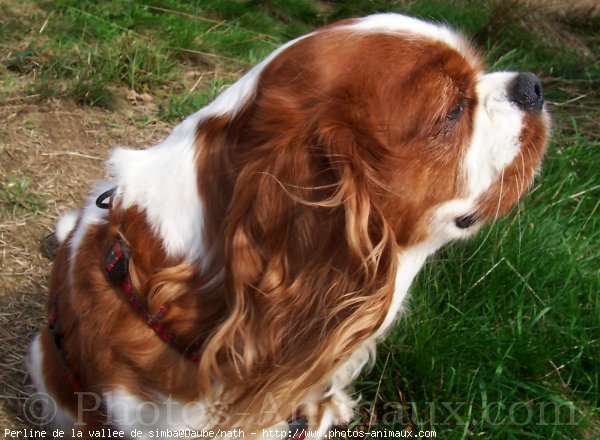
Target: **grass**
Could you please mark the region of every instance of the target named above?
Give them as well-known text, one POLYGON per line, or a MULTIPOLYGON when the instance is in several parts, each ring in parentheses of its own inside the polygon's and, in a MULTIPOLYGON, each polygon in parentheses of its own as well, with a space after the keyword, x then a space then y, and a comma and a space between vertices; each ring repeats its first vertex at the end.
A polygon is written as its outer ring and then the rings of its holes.
MULTIPOLYGON (((230 83, 242 70, 259 61, 286 39, 308 30, 310 25, 299 20, 314 18, 316 11, 313 2, 298 3, 287 9, 284 2, 267 2, 261 7, 252 7, 239 3, 214 0, 201 3, 201 7, 178 1, 159 2, 160 6, 121 1, 109 2, 81 2, 72 0, 37 3, 45 15, 38 31, 27 35, 27 46, 14 50, 3 62, 10 72, 35 74, 36 81, 27 85, 27 92, 32 95, 69 97, 81 104, 111 108, 115 103, 119 88, 125 87, 140 93, 151 91, 158 101, 164 117, 174 121, 190 113, 188 102, 201 107, 214 97, 214 93, 203 90, 213 88, 215 82, 230 83), (220 77, 197 89, 197 93, 185 99, 187 84, 181 80, 183 71, 195 67, 220 77), (269 7, 271 14, 263 12, 269 7)), ((21 17, 12 17, 8 8, 8 27, 22 28, 21 17)), ((5 37, 11 39, 11 33, 5 32, 5 37)))
MULTIPOLYGON (((439 438, 542 439, 600 438, 600 229, 599 224, 600 115, 600 15, 548 14, 539 9, 524 10, 514 2, 437 1, 403 2, 382 0, 333 2, 264 0, 238 1, 86 2, 67 0, 29 2, 0 4, 0 74, 0 106, 12 100, 56 98, 113 110, 129 105, 123 100, 129 90, 153 96, 152 117, 174 122, 203 106, 250 67, 283 42, 321 24, 347 17, 392 10, 444 21, 465 31, 485 53, 492 69, 531 70, 541 75, 555 120, 552 141, 542 173, 529 197, 512 215, 489 226, 473 240, 448 246, 426 265, 413 286, 408 311, 382 345, 374 368, 360 377, 355 386, 363 397, 357 420, 351 426, 357 429, 435 429, 439 438)), ((0 197, 4 216, 43 212, 47 204, 32 192, 29 180, 2 175, 0 197)))
POLYGON ((600 276, 597 263, 600 252, 598 181, 596 171, 600 165, 599 142, 587 138, 574 128, 556 132, 554 137, 566 143, 561 149, 554 143, 545 165, 545 169, 523 211, 484 230, 477 239, 445 248, 422 272, 413 288, 410 312, 386 342, 374 371, 363 382, 366 391, 373 388, 372 378, 385 377, 377 399, 381 402, 402 401, 407 412, 404 419, 423 429, 432 425, 443 438, 460 438, 472 435, 487 438, 582 438, 587 426, 598 426, 600 337, 600 276))
POLYGON ((45 202, 43 196, 37 194, 30 189, 31 180, 26 177, 11 176, 0 188, 0 218, 4 217, 9 218, 14 217, 21 213, 37 213, 45 208, 45 202))

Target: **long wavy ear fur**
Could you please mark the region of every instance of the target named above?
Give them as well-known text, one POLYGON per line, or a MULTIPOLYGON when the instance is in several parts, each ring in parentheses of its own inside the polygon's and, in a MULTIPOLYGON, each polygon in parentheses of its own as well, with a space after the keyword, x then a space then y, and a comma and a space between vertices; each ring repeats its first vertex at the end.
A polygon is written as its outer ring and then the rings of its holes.
POLYGON ((205 343, 200 365, 200 380, 209 390, 214 381, 227 383, 230 392, 220 397, 229 404, 227 412, 243 420, 243 414, 265 415, 258 423, 264 425, 279 421, 264 409, 265 399, 279 407, 289 408, 290 402, 299 402, 310 393, 328 386, 326 380, 344 360, 378 329, 384 319, 392 297, 396 267, 394 235, 371 197, 371 177, 361 152, 369 149, 369 145, 359 145, 351 130, 336 125, 322 126, 316 121, 329 119, 309 119, 302 103, 283 94, 272 93, 258 98, 233 121, 213 120, 198 129, 200 190, 205 200, 213 200, 211 217, 206 224, 212 253, 225 267, 224 290, 229 311, 205 343))

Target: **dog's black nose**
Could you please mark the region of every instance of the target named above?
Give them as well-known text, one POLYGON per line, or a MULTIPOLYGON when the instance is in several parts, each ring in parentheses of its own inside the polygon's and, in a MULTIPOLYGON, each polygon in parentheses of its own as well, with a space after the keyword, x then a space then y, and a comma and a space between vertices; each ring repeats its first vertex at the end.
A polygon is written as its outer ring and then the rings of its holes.
POLYGON ((516 77, 510 84, 508 88, 508 97, 510 101, 515 103, 521 109, 527 112, 533 112, 537 113, 541 111, 544 103, 543 90, 539 78, 533 73, 525 72, 527 73, 519 73, 516 77))

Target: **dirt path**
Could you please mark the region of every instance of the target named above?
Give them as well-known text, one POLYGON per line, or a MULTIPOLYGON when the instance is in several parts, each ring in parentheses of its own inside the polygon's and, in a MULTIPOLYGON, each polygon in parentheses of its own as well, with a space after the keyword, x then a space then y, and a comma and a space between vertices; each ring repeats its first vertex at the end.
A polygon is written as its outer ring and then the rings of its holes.
POLYGON ((7 104, 0 106, 0 158, 0 185, 12 194, 18 193, 16 182, 30 181, 25 197, 29 197, 38 210, 17 208, 12 214, 12 206, 3 206, 4 211, 0 212, 0 355, 3 365, 0 371, 0 387, 2 396, 0 410, 0 427, 30 427, 36 413, 24 414, 23 406, 30 391, 23 363, 27 343, 38 328, 45 323, 44 303, 46 292, 46 283, 52 262, 42 252, 43 238, 51 232, 58 215, 68 209, 80 206, 92 183, 104 177, 103 162, 116 144, 138 147, 150 145, 166 135, 169 129, 166 124, 155 122, 144 126, 143 122, 151 112, 149 108, 137 107, 125 103, 115 112, 79 107, 72 103, 58 100, 40 102, 7 104))

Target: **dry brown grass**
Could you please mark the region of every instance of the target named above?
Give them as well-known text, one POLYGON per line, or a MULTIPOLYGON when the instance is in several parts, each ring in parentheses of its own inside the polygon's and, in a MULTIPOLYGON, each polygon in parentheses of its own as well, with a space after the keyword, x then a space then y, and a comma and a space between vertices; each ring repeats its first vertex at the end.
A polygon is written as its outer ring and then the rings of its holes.
POLYGON ((600 14, 600 3, 596 0, 572 0, 568 1, 562 0, 525 0, 524 3, 536 8, 538 8, 546 12, 548 11, 561 14, 594 15, 600 14))

